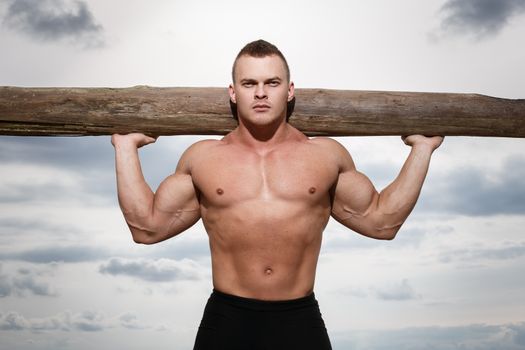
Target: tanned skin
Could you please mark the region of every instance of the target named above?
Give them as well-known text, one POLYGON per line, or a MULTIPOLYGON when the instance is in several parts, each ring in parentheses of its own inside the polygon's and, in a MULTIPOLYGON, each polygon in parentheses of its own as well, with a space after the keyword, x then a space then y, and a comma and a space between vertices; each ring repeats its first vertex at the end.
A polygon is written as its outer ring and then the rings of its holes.
POLYGON ((238 60, 233 84, 229 88, 230 99, 237 104, 239 126, 220 140, 206 140, 195 143, 184 152, 174 173, 166 178, 154 194, 143 178, 137 149, 157 140, 142 134, 112 135, 112 143, 115 147, 118 196, 120 206, 136 243, 153 244, 178 235, 202 218, 210 243, 214 288, 225 293, 264 300, 284 300, 304 297, 313 291, 317 263, 324 229, 330 216, 355 232, 376 239, 393 239, 415 205, 426 175, 432 153, 442 142, 443 138, 412 135, 402 138, 411 151, 397 178, 379 194, 368 178, 357 170, 349 153, 341 144, 329 138, 309 138, 286 122, 286 105, 294 96, 294 84, 287 79, 284 62, 276 55, 259 58, 242 55, 238 60))

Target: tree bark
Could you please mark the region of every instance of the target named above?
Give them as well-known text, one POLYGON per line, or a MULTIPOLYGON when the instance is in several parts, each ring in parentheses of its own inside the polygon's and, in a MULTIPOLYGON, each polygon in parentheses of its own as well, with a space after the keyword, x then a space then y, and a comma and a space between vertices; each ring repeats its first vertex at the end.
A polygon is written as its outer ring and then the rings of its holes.
MULTIPOLYGON (((159 88, 140 86, 129 88, 36 88, 0 87, 0 135, 47 136, 73 136, 106 135, 117 133, 141 132, 153 136, 190 134, 201 135, 223 135, 234 129, 237 124, 231 114, 228 94, 226 88, 159 88)), ((504 99, 474 94, 362 91, 309 89, 297 89, 295 110, 289 122, 307 135, 338 136, 364 136, 420 134, 429 135, 515 137, 525 137, 525 100, 504 99)))

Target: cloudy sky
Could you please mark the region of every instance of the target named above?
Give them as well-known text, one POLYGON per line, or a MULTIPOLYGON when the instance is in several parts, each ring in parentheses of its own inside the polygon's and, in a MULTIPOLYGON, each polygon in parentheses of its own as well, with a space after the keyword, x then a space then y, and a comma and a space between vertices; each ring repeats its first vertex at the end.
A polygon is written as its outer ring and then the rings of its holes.
MULTIPOLYGON (((471 92, 506 98, 525 98, 525 49, 522 43, 525 30, 525 0, 280 1, 272 0, 256 3, 243 1, 47 0, 0 0, 0 85, 35 86, 129 87, 134 85, 224 87, 229 84, 231 64, 238 50, 249 41, 263 38, 276 44, 287 55, 296 87, 441 92, 471 92)), ((109 137, 55 138, 3 136, 0 141, 0 349, 190 349, 211 287, 210 261, 205 232, 200 222, 179 237, 153 246, 134 245, 117 204, 113 151, 109 137)), ((525 349, 525 139, 449 137, 434 154, 427 181, 415 210, 394 241, 382 242, 364 238, 331 221, 325 231, 315 290, 335 349, 464 349, 525 349)), ((359 170, 369 175, 379 191, 395 178, 410 149, 397 137, 338 138, 351 152, 359 170)), ((153 189, 174 170, 181 152, 201 136, 163 137, 140 151, 144 174, 153 189)))

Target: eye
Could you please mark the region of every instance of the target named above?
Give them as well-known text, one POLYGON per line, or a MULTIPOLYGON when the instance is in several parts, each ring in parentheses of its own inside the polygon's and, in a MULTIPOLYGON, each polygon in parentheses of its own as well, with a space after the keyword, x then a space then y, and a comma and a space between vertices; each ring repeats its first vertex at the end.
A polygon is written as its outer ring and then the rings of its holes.
POLYGON ((242 84, 242 86, 247 87, 252 87, 254 84, 251 82, 246 82, 242 84))
POLYGON ((281 83, 278 81, 271 81, 269 84, 270 86, 275 87, 279 85, 281 83))

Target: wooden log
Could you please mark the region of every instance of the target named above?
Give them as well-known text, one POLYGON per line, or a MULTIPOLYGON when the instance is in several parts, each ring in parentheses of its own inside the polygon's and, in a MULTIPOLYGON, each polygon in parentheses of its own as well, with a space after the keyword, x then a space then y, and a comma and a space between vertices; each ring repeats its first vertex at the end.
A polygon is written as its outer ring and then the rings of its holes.
MULTIPOLYGON (((237 123, 232 117, 229 105, 229 97, 225 88, 160 88, 139 86, 130 88, 36 88, 0 87, 0 135, 51 136, 70 136, 109 135, 115 133, 141 132, 151 135, 179 135, 184 134, 207 135, 223 135, 234 129, 237 123)), ((504 99, 474 94, 397 92, 297 89, 295 110, 289 122, 307 135, 346 136, 407 135, 412 134, 468 136, 525 137, 525 100, 504 99)))

